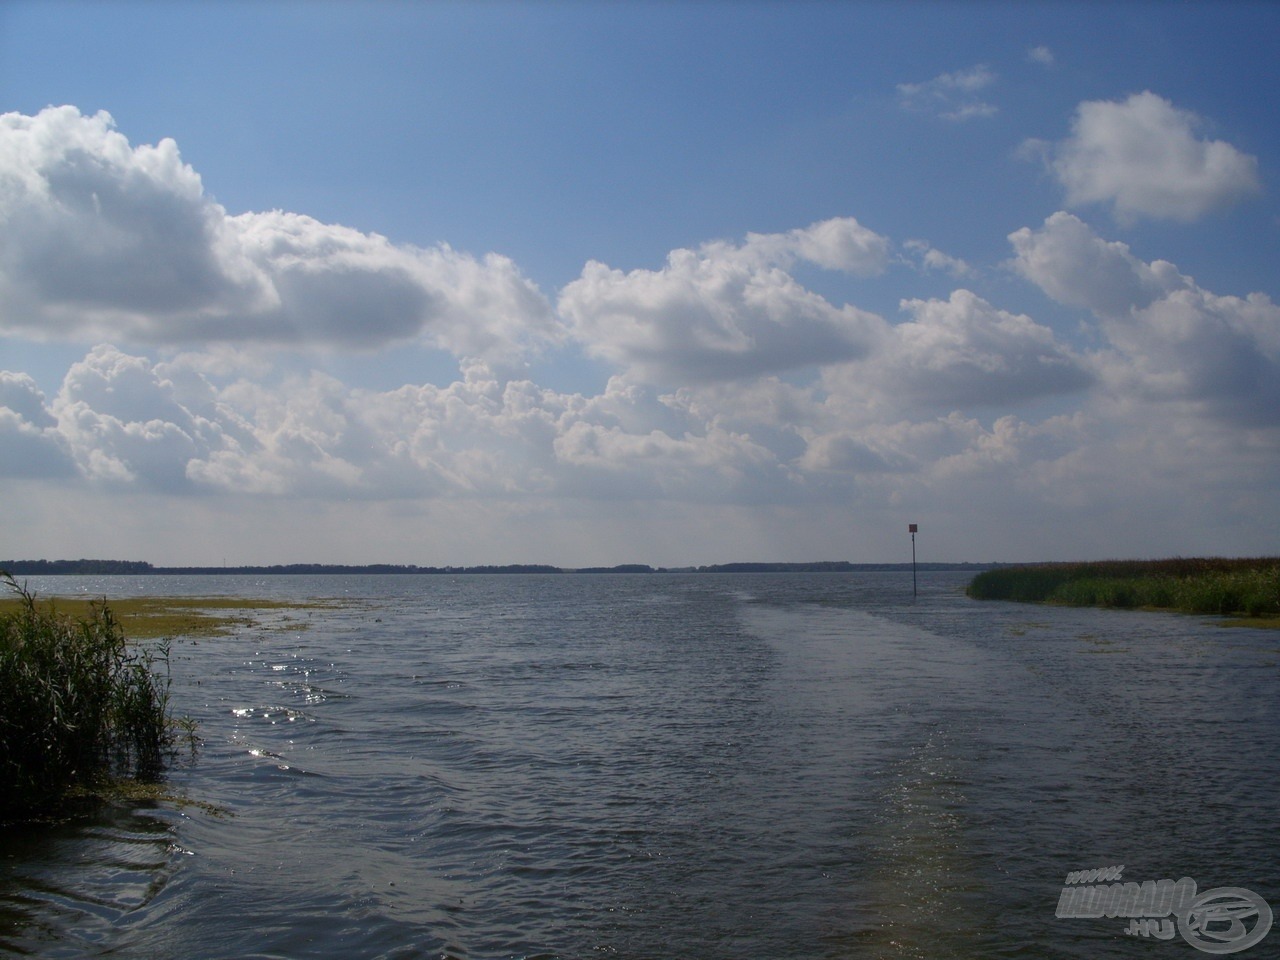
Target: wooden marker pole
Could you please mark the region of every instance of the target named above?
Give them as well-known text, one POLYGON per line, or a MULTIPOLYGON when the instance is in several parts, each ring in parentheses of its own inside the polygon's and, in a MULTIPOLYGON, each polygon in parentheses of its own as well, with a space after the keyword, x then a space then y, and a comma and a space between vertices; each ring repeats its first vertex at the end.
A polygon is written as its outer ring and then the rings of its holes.
POLYGON ((915 523, 909 523, 909 531, 911 535, 912 549, 913 592, 913 597, 918 596, 917 589, 916 555, 915 544, 915 536, 918 530, 918 525, 915 523))

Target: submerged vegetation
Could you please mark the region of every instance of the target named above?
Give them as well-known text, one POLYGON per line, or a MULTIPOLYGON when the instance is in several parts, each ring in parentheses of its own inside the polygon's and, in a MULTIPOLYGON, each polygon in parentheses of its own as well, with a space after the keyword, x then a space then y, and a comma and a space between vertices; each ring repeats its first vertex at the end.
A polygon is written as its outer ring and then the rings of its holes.
MULTIPOLYGON (((213 636, 226 633, 238 627, 254 625, 257 621, 250 615, 250 611, 287 611, 335 606, 334 602, 311 601, 306 603, 261 599, 229 597, 181 597, 139 596, 118 598, 111 601, 110 610, 128 636, 136 640, 181 636, 213 636)), ((48 601, 50 609, 76 618, 91 617, 93 609, 100 601, 78 597, 60 597, 55 601, 48 601)), ((0 616, 17 611, 25 604, 20 596, 0 599, 0 616)), ((306 625, 293 622, 289 626, 296 629, 306 625)))
POLYGON ((59 612, 54 605, 40 603, 6 573, 1 580, 16 594, 16 602, 0 613, 0 822, 54 814, 70 800, 123 780, 158 781, 183 736, 195 743, 190 721, 176 721, 169 715, 168 643, 145 647, 130 642, 106 601, 89 604, 84 615, 76 618, 59 612))
POLYGON ((1113 561, 1041 564, 988 570, 976 576, 965 591, 972 598, 1119 608, 1153 608, 1198 614, 1241 615, 1253 618, 1280 618, 1280 557, 1258 558, 1181 558, 1146 561, 1113 561))

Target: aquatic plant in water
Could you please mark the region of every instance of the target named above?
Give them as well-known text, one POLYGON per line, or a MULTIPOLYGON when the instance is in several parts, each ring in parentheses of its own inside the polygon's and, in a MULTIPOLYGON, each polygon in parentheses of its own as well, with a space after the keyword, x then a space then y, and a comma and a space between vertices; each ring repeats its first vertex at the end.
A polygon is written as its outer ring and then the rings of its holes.
POLYGON ((1202 614, 1241 614, 1251 617, 1274 617, 1280 613, 1280 558, 1178 558, 1148 561, 1108 561, 1077 563, 1055 563, 992 569, 976 576, 965 592, 973 598, 1124 608, 1147 607, 1202 614))
POLYGON ((0 821, 51 814, 62 808, 71 796, 104 788, 120 778, 158 781, 183 734, 194 744, 191 722, 173 720, 169 714, 168 643, 144 647, 129 642, 105 600, 91 605, 88 616, 72 618, 59 614, 52 604, 41 604, 7 573, 0 578, 21 599, 17 608, 0 614, 0 821))

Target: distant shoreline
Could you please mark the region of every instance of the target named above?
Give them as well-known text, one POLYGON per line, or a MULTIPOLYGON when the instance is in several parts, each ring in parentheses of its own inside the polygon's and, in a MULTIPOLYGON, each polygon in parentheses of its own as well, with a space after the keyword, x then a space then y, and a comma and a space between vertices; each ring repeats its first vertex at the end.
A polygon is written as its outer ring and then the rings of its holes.
MULTIPOLYGON (((843 561, 794 562, 745 562, 683 567, 657 567, 641 564, 626 564, 609 567, 566 568, 539 564, 522 564, 436 567, 430 566, 379 564, 354 565, 340 564, 310 564, 160 567, 143 561, 81 560, 44 560, 0 561, 0 569, 15 576, 110 575, 142 576, 159 575, 452 575, 497 574, 628 574, 669 573, 813 573, 836 572, 898 572, 912 570, 913 563, 854 563, 843 561)), ((982 571, 1010 564, 963 562, 955 563, 924 562, 914 565, 918 571, 982 571)))

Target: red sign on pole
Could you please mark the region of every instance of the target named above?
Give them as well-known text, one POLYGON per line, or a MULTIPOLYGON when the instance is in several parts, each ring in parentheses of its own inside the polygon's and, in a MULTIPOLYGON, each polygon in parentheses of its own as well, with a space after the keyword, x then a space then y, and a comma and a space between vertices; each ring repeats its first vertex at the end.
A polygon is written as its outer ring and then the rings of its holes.
POLYGON ((912 522, 909 526, 909 532, 914 534, 914 533, 918 532, 918 525, 912 522))

